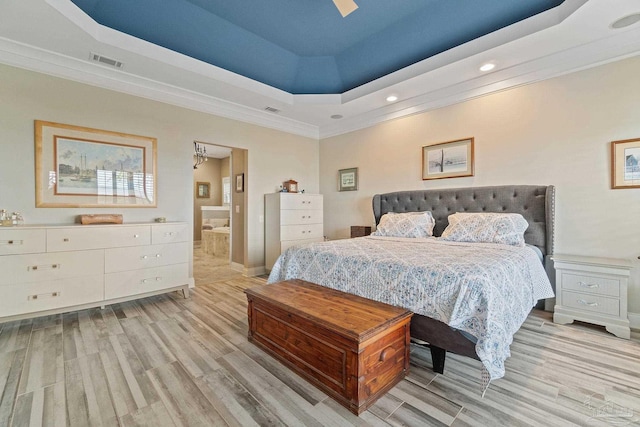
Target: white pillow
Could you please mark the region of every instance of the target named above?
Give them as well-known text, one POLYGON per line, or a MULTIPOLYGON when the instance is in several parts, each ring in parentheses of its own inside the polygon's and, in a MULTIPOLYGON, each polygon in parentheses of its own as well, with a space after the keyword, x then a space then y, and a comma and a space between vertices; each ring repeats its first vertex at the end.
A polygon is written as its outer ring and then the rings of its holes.
POLYGON ((505 244, 515 246, 525 246, 524 233, 529 224, 520 214, 510 213, 458 213, 460 212, 448 216, 449 224, 443 232, 441 238, 448 241, 467 242, 496 243, 505 244))
POLYGON ((376 231, 371 234, 377 236, 400 237, 419 238, 432 236, 435 221, 430 211, 424 212, 390 213, 384 214, 381 219, 376 231))

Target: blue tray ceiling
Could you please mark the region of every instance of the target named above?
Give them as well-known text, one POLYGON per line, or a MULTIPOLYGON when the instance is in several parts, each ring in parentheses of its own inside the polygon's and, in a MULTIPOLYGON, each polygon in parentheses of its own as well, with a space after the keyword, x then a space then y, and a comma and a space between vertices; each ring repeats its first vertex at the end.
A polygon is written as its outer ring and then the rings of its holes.
POLYGON ((71 0, 82 10, 100 24, 263 83, 293 94, 319 94, 342 93, 447 50, 560 5, 564 0, 356 0, 360 8, 343 19, 331 0, 71 0))

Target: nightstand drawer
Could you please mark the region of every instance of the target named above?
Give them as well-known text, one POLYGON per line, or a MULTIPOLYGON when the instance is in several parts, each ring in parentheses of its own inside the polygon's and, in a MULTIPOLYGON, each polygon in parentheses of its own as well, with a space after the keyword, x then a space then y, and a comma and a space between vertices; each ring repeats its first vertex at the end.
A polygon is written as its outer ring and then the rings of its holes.
POLYGON ((618 299, 586 294, 577 292, 563 291, 562 294, 562 302, 563 306, 590 312, 605 314, 613 316, 620 316, 620 300, 618 299))
POLYGON ((570 290, 587 293, 601 295, 616 297, 620 297, 620 281, 615 279, 610 279, 599 277, 566 273, 562 273, 562 284, 564 290, 570 290))

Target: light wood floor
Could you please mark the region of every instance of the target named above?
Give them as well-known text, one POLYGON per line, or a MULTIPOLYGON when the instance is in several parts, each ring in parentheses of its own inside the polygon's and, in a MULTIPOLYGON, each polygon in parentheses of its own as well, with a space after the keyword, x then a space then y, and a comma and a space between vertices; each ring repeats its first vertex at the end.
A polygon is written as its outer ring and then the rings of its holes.
MULTIPOLYGON (((505 378, 493 382, 483 399, 480 395, 480 362, 448 355, 444 376, 432 373, 429 352, 413 347, 411 374, 358 418, 252 345, 247 343, 245 288, 265 283, 263 278, 244 278, 219 265, 208 274, 197 273, 197 285, 190 299, 184 300, 177 293, 61 315, 0 324, 0 426, 118 426, 175 426, 262 425, 317 426, 387 425, 565 426, 640 425, 640 337, 635 332, 631 341, 616 338, 599 328, 582 325, 561 326, 551 323, 549 313, 534 311, 514 338, 505 378)), ((206 263, 206 257, 196 253, 197 264, 206 263)))

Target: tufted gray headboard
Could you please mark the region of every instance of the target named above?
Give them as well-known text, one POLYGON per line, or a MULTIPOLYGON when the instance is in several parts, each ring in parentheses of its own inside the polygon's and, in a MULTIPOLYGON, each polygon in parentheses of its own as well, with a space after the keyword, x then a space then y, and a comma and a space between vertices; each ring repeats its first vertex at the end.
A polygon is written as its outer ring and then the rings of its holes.
POLYGON ((388 212, 400 212, 431 211, 436 222, 434 230, 434 236, 440 236, 448 224, 448 215, 458 212, 501 212, 520 213, 528 221, 529 226, 525 233, 525 242, 538 247, 546 259, 554 253, 554 208, 555 186, 510 185, 485 187, 406 191, 381 194, 373 196, 373 208, 376 224, 378 224, 382 215, 388 212))

